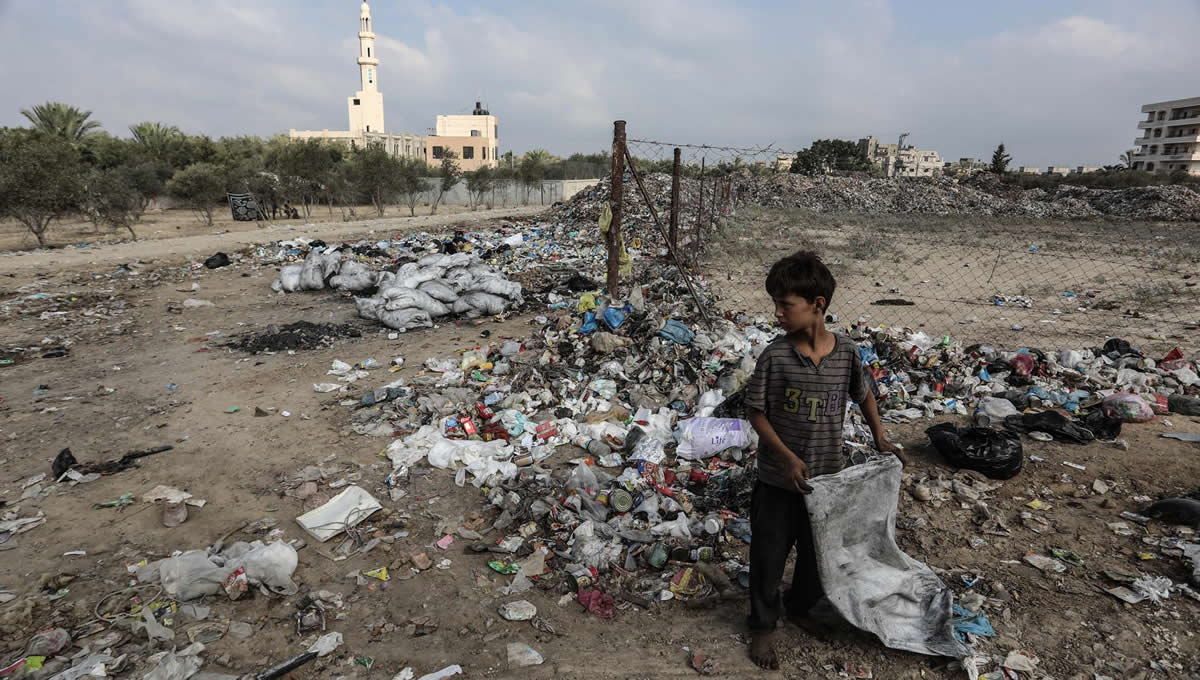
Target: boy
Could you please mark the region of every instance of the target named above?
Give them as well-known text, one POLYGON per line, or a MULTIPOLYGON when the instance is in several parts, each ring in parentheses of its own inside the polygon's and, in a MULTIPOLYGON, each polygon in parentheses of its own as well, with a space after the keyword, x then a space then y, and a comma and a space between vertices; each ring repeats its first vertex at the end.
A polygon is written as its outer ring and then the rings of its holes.
POLYGON ((774 301, 776 318, 785 333, 764 349, 746 389, 747 416, 761 439, 757 459, 758 479, 752 495, 750 518, 753 538, 750 551, 751 609, 748 623, 752 633, 751 659, 767 670, 779 668, 773 641, 775 625, 784 608, 790 619, 810 632, 817 631, 807 614, 823 595, 817 570, 812 535, 804 495, 812 490, 807 480, 815 476, 840 472, 844 466, 842 430, 847 397, 859 404, 879 450, 891 453, 908 463, 902 451, 886 439, 873 394, 866 388, 861 361, 853 341, 825 329, 824 318, 835 288, 834 277, 814 252, 801 251, 775 262, 766 278, 766 289, 774 301), (791 588, 781 601, 778 589, 793 544, 798 552, 791 588))

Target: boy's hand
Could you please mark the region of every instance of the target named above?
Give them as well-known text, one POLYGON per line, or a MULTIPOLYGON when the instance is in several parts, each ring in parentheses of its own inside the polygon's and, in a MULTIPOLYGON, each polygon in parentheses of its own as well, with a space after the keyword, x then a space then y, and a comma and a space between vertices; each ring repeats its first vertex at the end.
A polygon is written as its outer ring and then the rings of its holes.
POLYGON ((803 494, 807 494, 811 492, 812 488, 807 482, 809 475, 808 467, 804 461, 797 457, 793 456, 788 472, 789 478, 795 487, 797 491, 803 494))
POLYGON ((904 452, 902 448, 885 439, 876 440, 876 448, 881 452, 894 454, 899 459, 903 467, 907 467, 910 463, 910 459, 904 452))

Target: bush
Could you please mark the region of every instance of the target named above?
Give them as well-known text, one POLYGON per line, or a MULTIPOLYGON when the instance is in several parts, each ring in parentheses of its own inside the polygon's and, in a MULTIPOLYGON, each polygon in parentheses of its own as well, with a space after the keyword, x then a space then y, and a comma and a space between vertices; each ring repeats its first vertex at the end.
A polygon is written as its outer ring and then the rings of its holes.
POLYGON ((82 202, 84 182, 84 169, 79 153, 73 144, 60 136, 36 131, 19 129, 0 129, 0 216, 12 217, 28 228, 42 247, 46 245, 46 233, 51 222, 55 219, 79 211, 82 202))

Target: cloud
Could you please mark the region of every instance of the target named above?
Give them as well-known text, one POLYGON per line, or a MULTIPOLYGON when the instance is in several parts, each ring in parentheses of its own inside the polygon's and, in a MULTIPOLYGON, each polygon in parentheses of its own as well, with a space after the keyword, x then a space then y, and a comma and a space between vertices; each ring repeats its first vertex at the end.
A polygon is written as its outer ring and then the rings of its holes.
MULTIPOLYGON (((500 118, 502 148, 520 151, 540 146, 561 154, 609 148, 612 120, 627 119, 631 136, 683 142, 749 146, 774 142, 791 151, 817 138, 874 136, 890 141, 907 130, 918 147, 938 149, 946 157, 985 156, 1002 140, 1020 165, 1110 164, 1135 136, 1141 103, 1199 95, 1185 48, 1200 31, 1200 8, 1187 0, 1146 0, 1140 4, 1087 3, 1070 12, 1030 0, 1018 0, 1004 13, 971 4, 946 13, 936 6, 873 0, 845 0, 839 3, 731 4, 705 0, 593 0, 553 5, 517 0, 499 8, 427 0, 372 3, 389 130, 420 133, 433 126, 436 114, 465 113, 480 99, 500 118)), ((160 120, 213 135, 282 133, 289 128, 338 129, 346 125, 345 99, 358 88, 356 3, 303 5, 279 0, 246 3, 233 0, 115 0, 109 3, 0 2, 0 86, 15 104, 0 113, 0 125, 22 125, 17 109, 54 98, 92 109, 109 130, 120 133, 133 121, 160 120)))

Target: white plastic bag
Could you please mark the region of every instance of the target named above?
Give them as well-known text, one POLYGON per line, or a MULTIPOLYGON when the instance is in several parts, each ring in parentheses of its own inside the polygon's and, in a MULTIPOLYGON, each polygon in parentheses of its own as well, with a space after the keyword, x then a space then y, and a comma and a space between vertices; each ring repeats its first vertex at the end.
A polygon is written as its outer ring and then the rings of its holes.
POLYGON ((751 448, 757 445, 757 435, 748 421, 740 419, 706 418, 699 417, 680 422, 675 434, 679 444, 675 454, 681 458, 697 460, 709 457, 730 448, 751 448))

